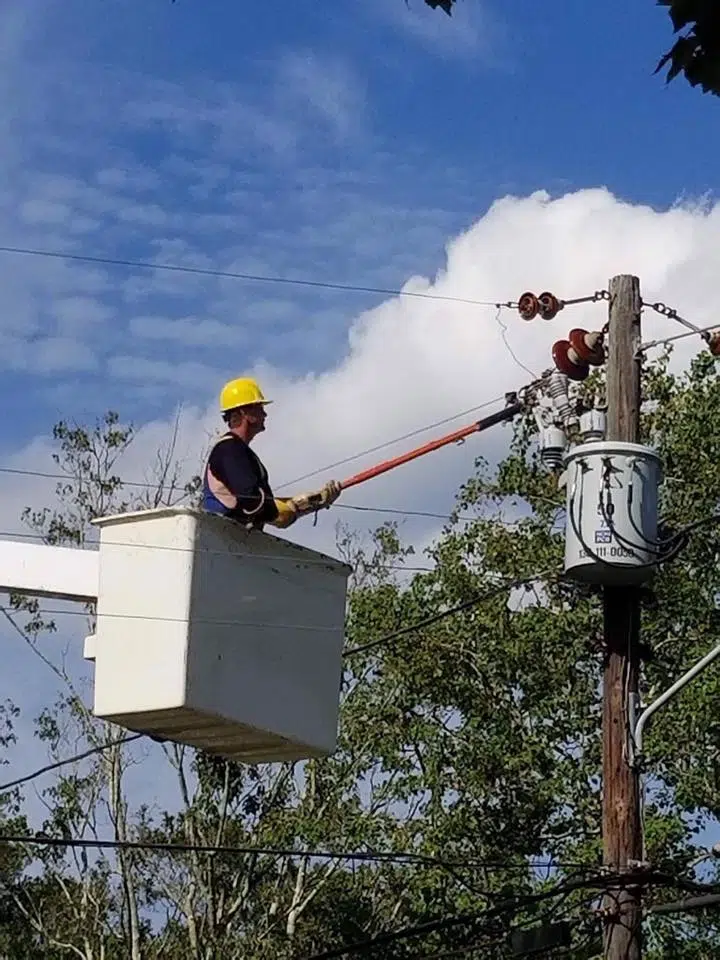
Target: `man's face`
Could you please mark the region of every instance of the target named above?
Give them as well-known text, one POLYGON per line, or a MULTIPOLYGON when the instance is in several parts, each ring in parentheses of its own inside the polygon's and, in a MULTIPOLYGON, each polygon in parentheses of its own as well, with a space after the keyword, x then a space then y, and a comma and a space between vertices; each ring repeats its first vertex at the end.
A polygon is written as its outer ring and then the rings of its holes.
POLYGON ((265 407, 262 403, 248 405, 243 408, 243 414, 252 434, 254 435, 265 430, 265 422, 267 415, 265 407))

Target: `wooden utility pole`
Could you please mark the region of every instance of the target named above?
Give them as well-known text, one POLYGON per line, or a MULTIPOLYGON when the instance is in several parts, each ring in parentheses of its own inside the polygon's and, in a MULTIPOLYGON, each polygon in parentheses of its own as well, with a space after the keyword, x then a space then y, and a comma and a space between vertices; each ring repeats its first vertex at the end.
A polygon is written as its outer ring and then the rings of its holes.
MULTIPOLYGON (((634 587, 603 587, 603 602, 605 654, 603 696, 603 772, 602 821, 604 864, 626 874, 632 861, 641 861, 643 850, 639 779, 636 771, 630 766, 628 748, 630 731, 629 698, 638 691, 640 615, 639 591, 634 587)), ((610 281, 608 348, 606 375, 607 409, 607 440, 639 442, 641 387, 641 372, 639 359, 641 302, 639 278, 621 274, 610 281)), ((641 908, 640 887, 611 890, 606 902, 609 913, 604 940, 604 960, 641 960, 641 908)))

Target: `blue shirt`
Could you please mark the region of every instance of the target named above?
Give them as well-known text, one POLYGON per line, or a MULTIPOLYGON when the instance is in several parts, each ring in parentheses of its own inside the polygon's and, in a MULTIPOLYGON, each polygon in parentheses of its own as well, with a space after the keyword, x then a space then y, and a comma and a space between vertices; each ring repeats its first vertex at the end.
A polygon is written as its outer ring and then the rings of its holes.
POLYGON ((215 443, 209 455, 204 474, 202 507, 206 511, 223 515, 261 529, 264 523, 274 521, 279 513, 270 484, 267 471, 260 459, 240 437, 229 431, 215 443))

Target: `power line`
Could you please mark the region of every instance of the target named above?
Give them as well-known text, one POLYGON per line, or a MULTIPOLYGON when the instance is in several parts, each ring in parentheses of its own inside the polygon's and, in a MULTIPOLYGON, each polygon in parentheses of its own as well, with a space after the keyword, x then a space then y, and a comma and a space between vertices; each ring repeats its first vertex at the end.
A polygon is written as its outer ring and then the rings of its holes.
MULTIPOLYGON (((151 550, 156 552, 187 553, 195 555, 228 557, 228 550, 205 548, 187 547, 168 544, 113 541, 102 545, 103 553, 116 548, 124 548, 151 550)), ((299 562, 306 566, 326 566, 327 561, 323 558, 317 559, 294 556, 279 556, 275 554, 252 552, 252 554, 236 554, 236 556, 246 556, 253 560, 267 560, 277 563, 285 562, 294 564, 299 562)), ((9 531, 0 531, 0 543, 19 539, 39 541, 48 546, 64 546, 61 544, 45 544, 45 537, 40 534, 14 534, 9 531)), ((435 567, 421 566, 401 563, 384 565, 384 569, 412 572, 432 572, 435 567)), ((73 545, 65 548, 78 551, 99 554, 99 550, 86 546, 73 545)), ((88 540, 84 542, 99 545, 99 540, 88 540)))
MULTIPOLYGON (((378 507, 354 504, 347 504, 336 502, 332 507, 360 512, 378 513, 402 516, 435 519, 448 521, 457 520, 464 522, 473 522, 479 518, 460 514, 443 514, 430 511, 414 510, 391 507, 378 507)), ((68 480, 66 476, 38 471, 15 468, 0 467, 0 474, 7 474, 45 479, 68 480)), ((121 481, 122 486, 137 486, 147 488, 155 486, 156 484, 127 481, 121 481)), ((19 536, 33 538, 41 535, 27 534, 10 534, 0 531, 0 536, 19 536)), ((496 522, 502 523, 507 526, 515 525, 516 521, 505 521, 498 518, 496 522)))
MULTIPOLYGON (((219 549, 202 549, 198 550, 194 547, 186 547, 162 544, 115 541, 106 544, 102 547, 103 552, 116 548, 123 547, 174 553, 181 552, 193 554, 201 554, 205 556, 228 556, 228 551, 219 549)), ((63 544, 46 544, 46 539, 42 534, 22 533, 14 533, 10 531, 0 531, 0 545, 4 542, 14 542, 18 540, 28 540, 37 541, 46 546, 56 546, 83 552, 99 554, 99 550, 86 546, 79 546, 75 545, 67 547, 63 544)), ((399 563, 395 564, 384 564, 382 569, 410 572, 434 572, 435 567, 399 563)), ((279 556, 254 552, 247 555, 254 560, 270 560, 274 563, 278 562, 297 563, 299 557, 287 556, 279 556)), ((325 566, 327 562, 323 559, 315 560, 304 557, 299 561, 306 566, 325 566)), ((90 540, 84 542, 99 545, 99 540, 90 540)))
POLYGON ((345 651, 344 656, 352 656, 391 642, 405 635, 425 628, 473 607, 485 601, 492 599, 507 590, 519 587, 550 575, 554 571, 548 571, 534 574, 524 578, 508 581, 483 594, 477 595, 455 606, 408 625, 367 643, 345 651))
POLYGON ((718 892, 718 886, 710 884, 700 884, 660 871, 632 871, 613 873, 606 869, 601 873, 582 878, 562 880, 551 888, 532 894, 517 895, 486 908, 481 911, 434 919, 423 923, 404 927, 394 931, 384 931, 353 943, 304 958, 304 960, 333 960, 353 954, 364 953, 377 947, 414 937, 441 932, 460 926, 473 927, 486 921, 560 896, 565 896, 579 890, 596 889, 603 892, 618 887, 622 889, 629 886, 654 884, 705 893, 718 892))
POLYGON ((503 400, 505 395, 497 397, 466 409, 457 414, 443 418, 420 428, 411 431, 390 440, 366 449, 357 454, 341 459, 279 485, 278 489, 297 483, 326 471, 352 462, 362 457, 379 451, 395 444, 415 437, 427 431, 449 423, 462 417, 477 412, 503 400))
MULTIPOLYGON (((457 520, 465 523, 482 522, 496 524, 508 529, 517 529, 524 519, 509 520, 496 516, 482 516, 476 517, 461 514, 455 515, 390 508, 350 505, 346 505, 346 509, 372 513, 386 513, 412 517, 428 518, 449 521, 457 520)), ((45 543, 46 538, 43 534, 18 531, 0 530, 0 539, 23 540, 37 541, 45 543)), ((194 552, 192 548, 137 543, 133 544, 118 541, 112 545, 117 546, 133 546, 152 549, 194 552)), ((390 569, 417 569, 403 565, 391 565, 390 569)), ((223 551, 203 550, 204 553, 222 554, 223 551)), ((267 555, 259 554, 253 554, 259 559, 268 559, 267 555)), ((99 544, 99 540, 88 540, 87 543, 99 544)), ((305 563, 312 562, 304 559, 305 563)))
POLYGON ((0 792, 3 792, 34 779, 44 774, 72 763, 78 762, 93 755, 130 742, 142 738, 145 734, 135 734, 87 750, 72 756, 47 765, 19 778, 0 785, 0 792))
POLYGON ((66 252, 11 246, 0 246, 0 253, 12 254, 115 266, 154 270, 237 280, 302 286, 347 292, 364 293, 442 301, 497 308, 513 308, 517 306, 515 301, 502 302, 461 297, 334 282, 246 273, 215 268, 194 267, 185 265, 78 254, 66 252))
MULTIPOLYGON (((525 578, 508 581, 487 593, 481 594, 448 609, 414 622, 358 647, 351 648, 343 653, 344 657, 355 655, 394 641, 405 635, 425 628, 473 607, 503 592, 550 576, 554 570, 534 574, 525 578)), ((271 628, 275 630, 285 629, 298 631, 305 630, 315 632, 332 632, 337 628, 308 624, 249 622, 245 621, 204 618, 195 618, 193 623, 219 626, 231 626, 249 629, 258 629, 271 628)), ((103 612, 101 617, 107 619, 116 619, 146 622, 185 623, 184 618, 138 614, 103 612)), ((45 617, 68 616, 88 616, 87 611, 80 609, 48 609, 39 611, 45 617)), ((0 612, 11 619, 4 608, 0 606, 0 612)), ((181 550, 188 548, 167 548, 181 550)), ((425 569, 421 572, 433 572, 425 569)))
MULTIPOLYGON (((449 520, 453 519, 453 515, 436 513, 429 511, 419 511, 390 507, 375 507, 352 504, 335 503, 332 507, 360 512, 383 513, 402 516, 449 520)), ((55 480, 68 480, 69 478, 60 474, 16 468, 0 467, 0 474, 4 474, 55 480)), ((157 485, 149 482, 121 481, 121 486, 141 487, 147 489, 157 485)), ((459 516, 456 519, 470 521, 475 518, 459 516)))
MULTIPOLYGON (((68 848, 131 850, 176 853, 201 853, 225 855, 256 855, 282 857, 304 857, 328 860, 349 860, 370 862, 413 863, 449 868, 473 866, 484 869, 509 870, 526 870, 548 866, 567 866, 559 863, 535 864, 531 861, 522 864, 468 857, 458 861, 405 851, 396 852, 384 851, 340 851, 269 847, 189 844, 157 841, 141 841, 52 837, 40 833, 33 835, 0 835, 0 844, 23 844, 68 848)), ((576 864, 570 865, 589 869, 588 865, 576 864)))
MULTIPOLYGON (((304 960, 331 960, 372 950, 376 947, 418 936, 423 936, 461 926, 472 926, 507 913, 517 912, 521 908, 533 905, 578 889, 584 889, 598 885, 602 888, 608 885, 609 877, 601 875, 581 880, 560 882, 552 888, 535 894, 519 895, 503 901, 481 911, 449 917, 444 917, 392 931, 383 932, 356 942, 313 955, 304 960)), ((616 883, 622 880, 629 880, 630 876, 625 877, 615 876, 611 882, 616 883)))
MULTIPOLYGON (((486 408, 505 399, 501 396, 487 401, 403 434, 311 471, 289 481, 282 482, 276 486, 278 490, 332 469, 355 461, 363 457, 387 448, 395 444, 417 436, 430 430, 486 408)), ((69 480, 67 476, 62 474, 2 466, 0 473, 21 476, 31 476, 44 479, 69 480)), ((158 486, 157 482, 126 480, 120 480, 122 486, 149 489, 158 486)), ((372 509, 343 504, 337 505, 347 509, 372 509)), ((388 507, 380 512, 400 512, 388 507)))

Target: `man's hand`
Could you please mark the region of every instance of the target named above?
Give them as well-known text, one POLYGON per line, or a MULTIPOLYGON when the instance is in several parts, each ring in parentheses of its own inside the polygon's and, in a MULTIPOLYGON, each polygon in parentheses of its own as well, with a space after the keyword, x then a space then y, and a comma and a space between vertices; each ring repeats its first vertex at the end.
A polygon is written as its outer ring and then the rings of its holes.
POLYGON ((329 508, 341 494, 342 490, 341 484, 337 481, 328 481, 320 490, 315 492, 297 495, 292 498, 292 502, 299 512, 305 513, 324 508, 329 508))
POLYGON ((338 481, 330 480, 320 491, 323 501, 324 506, 328 507, 337 500, 342 492, 342 486, 338 481))

